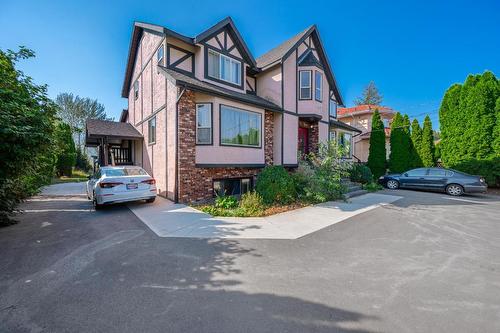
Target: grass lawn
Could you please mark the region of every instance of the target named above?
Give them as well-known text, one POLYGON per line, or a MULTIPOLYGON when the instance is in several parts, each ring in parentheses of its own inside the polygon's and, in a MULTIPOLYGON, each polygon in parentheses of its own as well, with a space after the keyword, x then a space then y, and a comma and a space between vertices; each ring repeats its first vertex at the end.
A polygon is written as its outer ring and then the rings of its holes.
POLYGON ((51 183, 54 184, 64 183, 73 182, 84 182, 88 180, 87 175, 88 177, 88 174, 82 170, 74 169, 71 177, 62 176, 60 177, 55 177, 53 178, 51 183))

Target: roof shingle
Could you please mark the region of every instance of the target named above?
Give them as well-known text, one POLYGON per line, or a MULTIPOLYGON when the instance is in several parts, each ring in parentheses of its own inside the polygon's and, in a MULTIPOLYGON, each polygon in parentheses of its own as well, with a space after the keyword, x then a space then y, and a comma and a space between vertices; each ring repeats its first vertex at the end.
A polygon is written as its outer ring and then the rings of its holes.
POLYGON ((128 123, 111 121, 94 119, 88 119, 86 122, 87 137, 114 137, 135 138, 139 139, 143 137, 132 124, 128 123))

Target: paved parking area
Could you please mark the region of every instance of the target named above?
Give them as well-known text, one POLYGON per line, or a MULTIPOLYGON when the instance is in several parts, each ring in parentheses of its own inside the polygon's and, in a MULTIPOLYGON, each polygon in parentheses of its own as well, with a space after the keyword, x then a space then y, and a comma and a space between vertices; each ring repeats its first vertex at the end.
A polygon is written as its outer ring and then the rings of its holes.
POLYGON ((153 204, 134 203, 128 205, 132 212, 156 234, 161 237, 216 238, 245 239, 296 239, 312 233, 354 216, 391 203, 403 197, 385 194, 370 193, 358 197, 352 198, 345 202, 341 201, 330 202, 298 209, 271 216, 246 218, 236 217, 214 217, 188 206, 174 203, 168 200, 158 197, 153 204))
POLYGON ((402 196, 402 199, 355 216, 296 240, 277 240, 161 238, 144 225, 124 204, 97 212, 93 211, 89 202, 69 197, 27 202, 24 206, 28 212, 19 217, 20 223, 0 230, 0 332, 500 332, 500 198, 481 196, 451 198, 439 193, 396 191, 387 194, 402 196))

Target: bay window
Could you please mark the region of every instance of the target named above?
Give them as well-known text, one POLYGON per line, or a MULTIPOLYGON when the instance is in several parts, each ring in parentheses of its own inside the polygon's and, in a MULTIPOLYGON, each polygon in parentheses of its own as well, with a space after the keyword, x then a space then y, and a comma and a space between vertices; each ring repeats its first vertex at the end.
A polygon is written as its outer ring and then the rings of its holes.
POLYGON ((316 71, 315 72, 315 100, 318 101, 322 102, 322 75, 320 72, 316 71))
POLYGON ((212 144, 212 104, 208 103, 201 104, 196 104, 196 144, 201 144, 199 145, 208 144, 208 145, 212 144))
POLYGON ((261 137, 262 115, 256 112, 248 111, 224 105, 220 105, 220 145, 231 145, 251 147, 259 148, 261 145, 261 137))
POLYGON ((220 80, 226 81, 233 84, 237 85, 241 85, 241 70, 242 66, 241 62, 210 49, 209 48, 208 55, 207 64, 208 68, 207 72, 210 77, 220 80))
POLYGON ((299 94, 299 99, 304 100, 311 99, 311 71, 307 70, 305 71, 299 71, 299 85, 300 89, 299 94))

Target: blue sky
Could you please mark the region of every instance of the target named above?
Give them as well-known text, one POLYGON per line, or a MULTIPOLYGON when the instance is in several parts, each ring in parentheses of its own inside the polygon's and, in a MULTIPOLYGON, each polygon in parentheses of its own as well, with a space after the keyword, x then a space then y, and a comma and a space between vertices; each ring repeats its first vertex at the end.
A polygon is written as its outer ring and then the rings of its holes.
POLYGON ((34 50, 38 57, 21 63, 21 68, 39 83, 48 83, 51 98, 62 92, 72 92, 81 96, 96 98, 105 105, 108 114, 117 118, 127 102, 120 97, 133 21, 137 20, 162 25, 186 35, 193 36, 227 16, 231 16, 253 54, 257 57, 312 24, 317 24, 347 106, 351 106, 366 84, 371 80, 375 82, 384 96, 384 104, 422 120, 426 113, 430 113, 433 123, 437 122, 437 112, 443 93, 451 84, 463 81, 469 73, 480 73, 488 69, 500 76, 500 1, 313 1, 218 1, 214 2, 188 1, 43 1, 2 0, 0 6, 0 48, 5 49, 24 45, 34 50))

